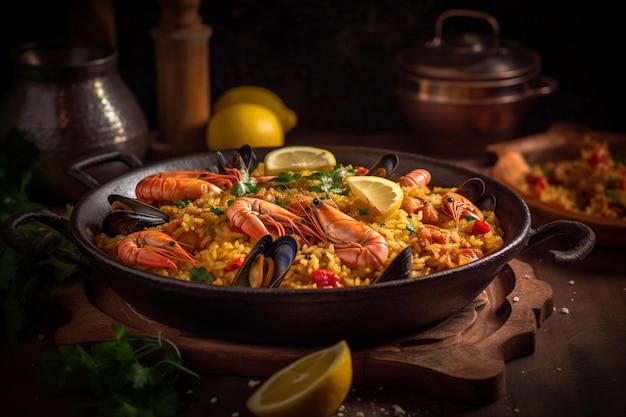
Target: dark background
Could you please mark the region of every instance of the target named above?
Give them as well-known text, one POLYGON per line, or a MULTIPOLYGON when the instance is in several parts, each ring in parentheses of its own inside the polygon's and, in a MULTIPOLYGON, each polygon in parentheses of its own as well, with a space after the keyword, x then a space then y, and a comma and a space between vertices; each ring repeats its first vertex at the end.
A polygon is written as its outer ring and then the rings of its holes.
MULTIPOLYGON (((502 35, 538 52, 543 57, 543 74, 556 79, 561 85, 554 95, 541 98, 521 130, 523 134, 544 131, 552 121, 573 121, 583 123, 596 130, 625 131, 622 100, 625 91, 622 58, 624 47, 623 19, 609 0, 582 2, 539 0, 462 1, 458 0, 335 1, 293 0, 259 1, 248 0, 218 1, 204 0, 200 10, 203 21, 212 27, 213 33, 209 43, 212 101, 229 87, 245 84, 261 85, 275 91, 299 116, 298 129, 324 131, 393 131, 409 129, 398 115, 386 78, 394 55, 402 49, 426 41, 433 36, 435 20, 442 11, 452 8, 467 8, 488 12, 499 21, 502 35)), ((160 12, 158 0, 114 0, 120 72, 141 104, 151 128, 157 129, 155 65, 153 44, 148 31, 159 22, 160 12)), ((28 41, 68 37, 68 12, 76 0, 24 0, 3 5, 2 20, 2 93, 10 81, 11 67, 7 57, 11 48, 28 41)), ((469 19, 446 24, 449 31, 487 30, 469 19)))

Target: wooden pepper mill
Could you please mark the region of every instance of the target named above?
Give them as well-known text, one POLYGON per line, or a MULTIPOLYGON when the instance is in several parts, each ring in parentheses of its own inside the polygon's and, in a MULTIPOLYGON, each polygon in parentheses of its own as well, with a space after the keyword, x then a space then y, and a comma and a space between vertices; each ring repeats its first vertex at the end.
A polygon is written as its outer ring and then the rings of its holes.
POLYGON ((210 115, 209 54, 209 39, 212 33, 211 27, 203 23, 199 14, 200 0, 159 0, 162 15, 159 24, 150 31, 155 47, 158 111, 158 137, 152 142, 151 151, 156 157, 177 156, 206 150, 206 128, 210 115))

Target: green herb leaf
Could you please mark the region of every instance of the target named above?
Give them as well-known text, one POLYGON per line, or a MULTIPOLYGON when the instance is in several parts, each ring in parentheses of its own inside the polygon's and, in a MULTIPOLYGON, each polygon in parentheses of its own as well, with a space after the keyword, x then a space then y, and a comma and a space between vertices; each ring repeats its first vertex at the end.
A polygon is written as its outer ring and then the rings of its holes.
MULTIPOLYGON (((51 233, 51 240, 41 253, 34 254, 17 252, 0 239, 0 329, 9 340, 17 340, 25 328, 31 323, 42 317, 45 312, 44 307, 53 284, 64 280, 85 269, 88 264, 87 260, 81 256, 73 242, 57 231, 43 224, 34 222, 18 227, 20 235, 33 237, 43 233, 51 233)), ((4 138, 0 139, 0 221, 5 220, 17 213, 44 206, 28 197, 27 188, 33 178, 39 156, 39 152, 35 145, 27 141, 18 130, 12 129, 4 138)), ((70 215, 72 207, 67 205, 66 219, 70 215)))
POLYGON ((235 183, 232 188, 231 191, 232 194, 238 197, 244 196, 248 194, 254 193, 258 191, 256 179, 252 178, 246 173, 242 173, 243 175, 243 179, 235 183))
POLYGON ((328 194, 332 193, 342 195, 348 194, 348 187, 343 187, 343 179, 347 171, 340 166, 336 166, 333 170, 325 172, 326 171, 318 171, 305 177, 307 179, 319 181, 321 183, 312 185, 307 188, 310 191, 324 193, 328 194))
POLYGON ((214 279, 213 275, 209 272, 203 267, 198 267, 200 268, 194 268, 190 270, 190 272, 191 280, 195 282, 202 282, 211 283, 214 279))
POLYGON ((40 379, 41 384, 48 387, 71 390, 86 400, 76 407, 92 414, 119 417, 131 415, 142 416, 175 416, 180 407, 179 396, 174 385, 181 371, 198 378, 198 374, 183 366, 180 351, 174 343, 158 334, 154 335, 130 334, 121 325, 113 325, 112 329, 116 340, 97 343, 92 346, 89 352, 80 345, 60 345, 55 352, 46 352, 41 356, 42 371, 40 379))
POLYGON ((220 207, 211 206, 210 211, 212 213, 217 214, 215 215, 220 215, 224 214, 224 213, 223 209, 219 208, 220 207))
POLYGON ((285 172, 280 172, 274 177, 267 181, 273 183, 272 188, 278 190, 287 188, 301 177, 301 173, 285 172))
POLYGON ((193 200, 188 199, 185 199, 181 200, 177 200, 173 203, 178 207, 180 208, 184 208, 193 200))

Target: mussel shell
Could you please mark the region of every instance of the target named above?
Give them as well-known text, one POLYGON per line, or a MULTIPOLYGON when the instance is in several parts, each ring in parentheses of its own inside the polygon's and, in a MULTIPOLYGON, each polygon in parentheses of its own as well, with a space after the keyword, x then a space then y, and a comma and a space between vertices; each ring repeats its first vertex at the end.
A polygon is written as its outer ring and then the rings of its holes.
POLYGON ((481 211, 495 211, 496 205, 496 198, 494 194, 490 193, 487 193, 483 195, 475 202, 475 204, 481 211))
POLYGON ((410 278, 412 269, 411 256, 411 246, 406 246, 392 261, 387 267, 373 282, 373 284, 397 280, 410 278))
POLYGON ((257 157, 250 145, 244 145, 234 152, 231 161, 228 161, 221 151, 216 152, 219 168, 221 172, 225 172, 227 168, 235 168, 243 172, 250 172, 255 169, 258 161, 257 157))
POLYGON ((298 249, 297 241, 291 236, 287 235, 279 237, 273 242, 272 237, 268 234, 260 238, 251 249, 248 255, 239 269, 232 283, 233 286, 239 286, 250 287, 250 279, 249 281, 250 270, 257 257, 262 254, 266 257, 272 259, 274 263, 274 269, 273 274, 268 284, 268 288, 275 288, 279 286, 296 256, 298 249))
POLYGON ((165 223, 169 221, 159 216, 157 216, 129 211, 118 210, 120 211, 114 211, 105 216, 101 223, 101 229, 107 236, 112 237, 120 235, 127 235, 131 233, 143 230, 146 228, 157 226, 165 223))
POLYGON ((161 225, 170 221, 170 216, 166 213, 150 205, 135 199, 121 195, 115 194, 111 194, 107 198, 111 205, 119 203, 122 208, 115 209, 105 216, 101 223, 101 229, 108 237, 114 237, 121 234, 125 235, 151 227, 161 225))
POLYGON ((272 279, 269 284, 269 288, 277 288, 281 283, 289 268, 292 264, 296 256, 298 250, 298 246, 296 240, 292 236, 286 235, 276 239, 270 247, 267 256, 274 260, 274 273, 272 279))
POLYGON ((461 195, 465 197, 474 203, 478 202, 485 192, 486 186, 483 180, 479 178, 475 177, 467 180, 463 183, 457 188, 456 193, 461 195))
POLYGON ((110 194, 107 198, 112 207, 115 203, 119 203, 126 207, 126 211, 129 211, 143 214, 161 218, 167 222, 170 220, 170 216, 166 213, 146 203, 140 201, 136 199, 117 194, 110 194))
POLYGON ((384 155, 374 164, 371 167, 365 175, 376 176, 384 177, 390 179, 398 166, 399 162, 399 156, 394 153, 389 153, 384 155))
POLYGON ((269 234, 261 237, 251 249, 246 258, 240 267, 232 283, 232 286, 237 286, 250 287, 249 276, 252 265, 259 254, 265 254, 268 248, 272 243, 272 238, 269 234))

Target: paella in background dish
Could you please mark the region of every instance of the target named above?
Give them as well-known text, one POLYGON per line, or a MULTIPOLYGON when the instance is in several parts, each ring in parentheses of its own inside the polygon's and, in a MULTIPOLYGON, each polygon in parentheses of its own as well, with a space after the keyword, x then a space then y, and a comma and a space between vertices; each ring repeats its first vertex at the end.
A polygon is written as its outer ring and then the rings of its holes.
POLYGON ((487 149, 498 156, 491 173, 492 177, 510 187, 524 199, 531 209, 534 227, 558 219, 576 220, 586 224, 595 231, 598 244, 605 246, 626 247, 626 159, 626 135, 594 131, 575 125, 555 125, 546 133, 492 145, 487 149))

